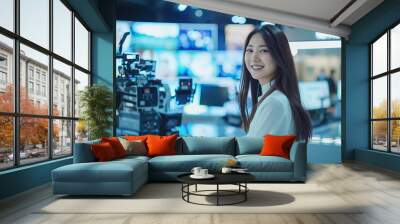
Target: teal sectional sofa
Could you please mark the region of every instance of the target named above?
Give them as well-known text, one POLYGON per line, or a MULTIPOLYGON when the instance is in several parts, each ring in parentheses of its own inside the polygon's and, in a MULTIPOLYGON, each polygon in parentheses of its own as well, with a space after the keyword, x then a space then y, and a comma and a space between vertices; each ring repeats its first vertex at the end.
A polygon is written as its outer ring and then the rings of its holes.
POLYGON ((241 167, 246 169, 256 177, 256 181, 267 182, 285 181, 290 182, 304 182, 306 178, 306 163, 307 159, 305 143, 295 142, 292 146, 290 154, 290 160, 280 157, 258 155, 263 145, 263 138, 241 137, 179 137, 176 145, 177 155, 152 157, 142 156, 129 156, 116 160, 104 162, 96 162, 89 145, 99 142, 95 141, 75 144, 74 163, 52 170, 52 185, 54 194, 83 195, 132 195, 143 185, 149 181, 155 182, 166 181, 175 181, 178 175, 189 172, 194 167, 199 166, 208 169, 212 172, 217 172, 231 159, 236 159, 241 167))

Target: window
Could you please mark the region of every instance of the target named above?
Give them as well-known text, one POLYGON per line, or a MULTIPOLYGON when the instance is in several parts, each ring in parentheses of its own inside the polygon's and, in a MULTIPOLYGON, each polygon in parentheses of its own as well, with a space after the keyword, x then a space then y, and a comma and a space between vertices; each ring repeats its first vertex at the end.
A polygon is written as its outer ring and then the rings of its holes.
POLYGON ((28 89, 29 94, 33 94, 34 92, 34 85, 32 81, 29 81, 28 83, 28 87, 29 91, 28 89))
POLYGON ((77 64, 86 69, 89 69, 89 33, 87 30, 77 18, 75 18, 75 60, 77 64))
POLYGON ((2 54, 0 54, 0 90, 1 92, 5 92, 6 90, 6 86, 8 82, 7 79, 7 56, 2 54))
POLYGON ((391 49, 390 54, 391 52, 390 60, 391 58, 391 69, 395 69, 399 67, 400 67, 400 24, 393 28, 390 33, 391 37, 391 44, 390 42, 391 49))
POLYGON ((0 26, 11 31, 14 31, 14 19, 13 21, 14 13, 14 0, 1 0, 0 3, 0 26))
POLYGON ((43 86, 42 84, 42 96, 46 97, 46 86, 43 86))
POLYGON ((31 80, 35 79, 34 78, 34 71, 32 70, 34 70, 32 66, 29 66, 29 71, 28 72, 30 81, 31 80))
MULTIPOLYGON (((10 62, 12 62, 14 47, 13 40, 5 36, 0 33, 0 92, 0 112, 14 112, 14 88, 13 79, 14 73, 10 62)), ((1 14, 3 11, 3 9, 0 9, 0 20, 3 18, 1 14)), ((0 152, 3 147, 0 139, 0 141, 0 152)), ((0 1, 0 7, 2 6, 3 2, 0 1)), ((0 170, 1 168, 1 157, 0 159, 0 170)), ((0 125, 1 127, 1 122, 0 125)))
MULTIPOLYGON (((53 86, 53 90, 55 94, 53 96, 53 103, 57 104, 59 103, 58 98, 60 93, 60 99, 63 104, 64 102, 64 96, 70 96, 72 95, 72 90, 70 89, 65 89, 65 84, 67 83, 72 84, 72 70, 71 66, 69 66, 59 61, 54 59, 53 62, 54 68, 53 75, 54 81, 53 86)), ((72 105, 72 98, 70 97, 67 100, 69 107, 66 108, 66 114, 62 115, 64 116, 72 117, 72 108, 69 106, 72 105)), ((58 107, 56 110, 53 110, 53 114, 59 114, 60 112, 58 107)))
MULTIPOLYGON (((37 161, 41 161, 49 159, 48 142, 48 137, 47 133, 48 127, 48 119, 41 118, 21 117, 20 120, 20 144, 19 151, 20 161, 21 165, 28 164, 34 162, 31 160, 37 161), (35 133, 34 138, 32 138, 32 133, 35 133)), ((38 100, 36 104, 41 104, 38 100)))
POLYGON ((57 98, 58 93, 56 91, 53 96, 53 115, 58 115, 57 111, 58 113, 59 109, 58 111, 58 104, 59 106, 58 101, 58 96, 57 98))
POLYGON ((36 80, 39 81, 40 81, 40 70, 36 69, 36 80))
POLYGON ((0 169, 5 169, 10 168, 14 166, 14 140, 13 142, 14 136, 14 128, 13 119, 15 119, 11 116, 6 116, 0 115, 0 124, 2 124, 0 132, 0 135, 2 135, 2 138, 0 142, 0 169))
POLYGON ((36 95, 40 95, 40 84, 36 84, 36 95))
POLYGON ((54 52, 71 61, 71 55, 72 41, 71 43, 72 35, 72 21, 71 23, 72 16, 72 12, 59 0, 53 0, 53 5, 54 9, 53 14, 53 24, 54 48, 54 52))
POLYGON ((2 71, 0 71, 0 84, 5 85, 7 84, 7 76, 6 72, 2 71))
POLYGON ((57 120, 53 120, 53 136, 55 136, 53 139, 54 150, 53 151, 53 157, 60 157, 65 155, 69 155, 73 152, 71 152, 72 148, 71 149, 72 141, 72 121, 70 120, 65 120, 55 119, 57 120))
POLYGON ((20 31, 22 36, 39 45, 47 49, 49 48, 49 13, 44 13, 49 11, 49 0, 34 0, 36 1, 28 0, 20 0, 20 31))
POLYGON ((79 107, 80 99, 79 100, 80 92, 83 91, 89 84, 89 74, 84 73, 78 70, 76 70, 75 73, 75 117, 79 117, 81 113, 81 108, 79 107))
POLYGON ((400 25, 398 25, 388 30, 374 41, 370 44, 371 60, 371 73, 370 77, 371 87, 371 113, 370 117, 371 129, 371 149, 395 153, 400 153, 400 93, 398 89, 400 85, 400 25))
POLYGON ((6 68, 7 66, 7 56, 3 55, 0 55, 0 67, 6 68))
POLYGON ((5 29, 0 29, 0 83, 6 83, 6 87, 0 86, 0 170, 8 169, 61 157, 72 155, 77 130, 79 130, 80 139, 87 139, 86 126, 75 127, 80 117, 74 114, 75 95, 81 90, 75 90, 74 83, 79 83, 79 87, 83 85, 89 85, 88 81, 82 80, 81 74, 85 74, 84 79, 89 80, 91 74, 90 67, 90 33, 86 26, 78 17, 66 1, 58 0, 0 0, 0 26, 5 29), (15 75, 19 83, 19 87, 15 88, 15 75), (19 7, 14 8, 14 2, 19 3, 19 7), (13 73, 17 66, 18 75, 13 73), (14 133, 15 126, 19 132, 14 133), (16 14, 13 10, 19 10, 16 14), (13 21, 19 21, 16 25, 13 21), (14 28, 20 33, 14 32, 14 28), (20 58, 16 62, 14 58, 20 58), (18 112, 13 108, 19 108, 18 112), (14 46, 15 42, 19 46, 14 46), (76 58, 71 57, 76 54, 76 58))

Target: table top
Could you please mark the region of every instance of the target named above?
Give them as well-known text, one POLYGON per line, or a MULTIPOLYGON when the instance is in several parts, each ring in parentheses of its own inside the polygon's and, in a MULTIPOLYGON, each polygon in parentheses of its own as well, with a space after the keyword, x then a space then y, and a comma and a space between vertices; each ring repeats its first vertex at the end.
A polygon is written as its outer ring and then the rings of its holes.
POLYGON ((227 184, 246 183, 251 182, 255 180, 254 176, 248 173, 225 173, 227 174, 219 173, 211 173, 216 177, 209 179, 195 179, 190 177, 191 173, 185 173, 187 174, 178 175, 177 180, 183 183, 190 184, 227 184))

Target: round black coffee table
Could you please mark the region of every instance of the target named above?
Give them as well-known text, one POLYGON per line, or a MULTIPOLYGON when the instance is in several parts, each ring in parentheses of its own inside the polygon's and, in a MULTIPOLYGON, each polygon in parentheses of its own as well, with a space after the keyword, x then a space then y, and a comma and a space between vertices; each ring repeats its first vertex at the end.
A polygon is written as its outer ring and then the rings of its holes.
POLYGON ((187 202, 190 203, 202 205, 216 205, 214 204, 207 204, 197 203, 189 200, 191 195, 198 196, 203 196, 207 197, 212 196, 216 197, 216 204, 217 206, 238 204, 247 200, 247 193, 249 190, 246 184, 255 180, 255 178, 253 175, 246 173, 230 173, 226 174, 218 173, 213 174, 215 177, 211 179, 194 179, 190 177, 191 173, 186 174, 178 175, 177 180, 183 184, 181 189, 182 193, 182 199, 187 202), (220 201, 221 197, 228 197, 230 196, 241 196, 240 200, 229 203, 221 203, 220 201), (216 190, 198 190, 196 186, 200 184, 201 185, 216 185, 216 190), (226 190, 220 189, 220 185, 234 185, 238 186, 238 190, 226 190), (195 185, 195 191, 190 191, 190 186, 195 185), (217 194, 204 194, 204 192, 214 192, 217 194))

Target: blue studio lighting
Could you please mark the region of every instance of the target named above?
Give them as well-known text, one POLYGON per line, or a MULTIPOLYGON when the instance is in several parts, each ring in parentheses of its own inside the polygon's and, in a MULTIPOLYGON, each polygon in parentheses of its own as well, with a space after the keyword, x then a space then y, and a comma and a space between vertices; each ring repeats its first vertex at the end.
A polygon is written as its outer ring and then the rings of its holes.
POLYGON ((197 9, 197 11, 196 9, 194 13, 196 17, 202 17, 203 13, 203 11, 199 9, 197 9))
POLYGON ((232 16, 231 20, 232 20, 233 23, 241 24, 245 24, 246 23, 246 19, 245 17, 237 16, 232 16))
POLYGON ((182 12, 185 11, 188 6, 183 4, 179 4, 178 6, 178 10, 182 12))
POLYGON ((260 23, 261 26, 266 25, 275 25, 275 23, 267 22, 265 21, 260 23))

